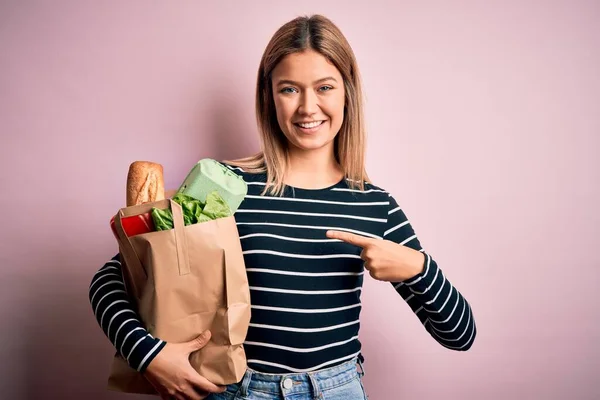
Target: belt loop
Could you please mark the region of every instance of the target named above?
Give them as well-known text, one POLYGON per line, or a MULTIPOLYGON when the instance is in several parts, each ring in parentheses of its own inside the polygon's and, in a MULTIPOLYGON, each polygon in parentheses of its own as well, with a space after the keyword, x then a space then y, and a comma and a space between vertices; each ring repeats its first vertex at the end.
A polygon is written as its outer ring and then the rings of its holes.
POLYGON ((363 364, 360 358, 357 358, 357 363, 360 368, 360 371, 358 373, 360 378, 364 377, 365 373, 363 366, 363 364))
MULTIPOLYGON (((238 393, 245 397, 249 396, 248 395, 248 390, 252 376, 252 371, 248 369, 247 369, 245 373, 239 389, 238 393)), ((237 393, 236 396, 237 398, 237 393)))
POLYGON ((315 377, 314 377, 313 373, 309 372, 307 374, 311 382, 313 389, 313 399, 316 400, 323 398, 319 387, 315 377))

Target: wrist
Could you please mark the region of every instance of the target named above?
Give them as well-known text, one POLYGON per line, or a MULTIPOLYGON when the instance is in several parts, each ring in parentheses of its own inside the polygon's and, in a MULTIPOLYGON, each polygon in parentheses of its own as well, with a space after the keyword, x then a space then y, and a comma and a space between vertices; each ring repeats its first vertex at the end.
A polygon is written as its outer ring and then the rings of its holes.
POLYGON ((414 278, 423 273, 425 266, 425 256, 422 252, 412 249, 412 257, 410 257, 410 261, 408 264, 408 268, 409 273, 405 280, 409 280, 414 278))

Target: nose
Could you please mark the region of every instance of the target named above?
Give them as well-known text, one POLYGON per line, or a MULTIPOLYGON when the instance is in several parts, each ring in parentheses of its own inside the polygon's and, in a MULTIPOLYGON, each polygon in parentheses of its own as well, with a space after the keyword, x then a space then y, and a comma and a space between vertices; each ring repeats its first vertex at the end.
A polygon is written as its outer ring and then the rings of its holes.
POLYGON ((307 90, 302 94, 300 104, 298 109, 298 113, 302 115, 313 115, 318 112, 319 107, 318 102, 318 98, 314 92, 307 90))

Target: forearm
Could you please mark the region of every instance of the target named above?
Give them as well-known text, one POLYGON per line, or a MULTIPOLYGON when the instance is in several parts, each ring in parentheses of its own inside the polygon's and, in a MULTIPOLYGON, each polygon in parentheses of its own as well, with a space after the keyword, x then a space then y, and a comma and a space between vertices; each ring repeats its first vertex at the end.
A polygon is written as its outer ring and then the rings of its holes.
POLYGON ((131 303, 125 288, 120 262, 117 256, 103 266, 93 277, 89 290, 89 298, 96 320, 105 334, 119 353, 131 366, 139 371, 143 371, 165 344, 162 340, 152 337, 143 326, 137 313, 131 303))
POLYGON ((403 256, 396 258, 406 264, 399 267, 404 272, 393 284, 396 290, 408 304, 434 339, 444 346, 456 350, 466 350, 472 346, 476 333, 476 328, 470 306, 466 300, 446 278, 430 255, 425 252, 413 228, 393 197, 389 195, 390 203, 387 222, 383 238, 413 250, 411 251, 402 250, 403 256))
POLYGON ((413 277, 395 285, 396 289, 409 304, 431 335, 441 344, 451 349, 458 350, 468 350, 472 344, 476 335, 476 327, 471 309, 467 301, 462 295, 446 278, 437 264, 429 255, 425 254, 425 260, 422 272, 413 277))

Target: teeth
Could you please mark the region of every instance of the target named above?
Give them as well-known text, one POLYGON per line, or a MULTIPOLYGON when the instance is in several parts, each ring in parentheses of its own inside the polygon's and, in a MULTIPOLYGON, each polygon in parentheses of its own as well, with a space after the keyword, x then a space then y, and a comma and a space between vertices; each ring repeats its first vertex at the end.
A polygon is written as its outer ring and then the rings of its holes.
POLYGON ((313 128, 320 125, 323 122, 321 121, 315 121, 317 122, 305 123, 299 123, 298 125, 304 128, 313 128))

